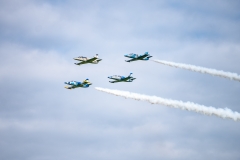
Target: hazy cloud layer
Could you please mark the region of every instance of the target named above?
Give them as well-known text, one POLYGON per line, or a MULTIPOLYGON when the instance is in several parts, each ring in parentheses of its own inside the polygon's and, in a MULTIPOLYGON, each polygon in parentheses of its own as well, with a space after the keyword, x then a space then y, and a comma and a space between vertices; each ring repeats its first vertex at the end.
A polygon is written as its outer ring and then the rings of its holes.
POLYGON ((127 53, 134 53, 141 54, 147 51, 156 59, 188 64, 232 72, 240 75, 240 49, 239 45, 240 39, 239 2, 235 0, 231 1, 221 0, 214 2, 206 0, 200 2, 187 0, 183 2, 173 0, 167 1, 65 1, 56 0, 48 1, 10 0, 12 1, 0 1, 0 118, 0 159, 16 160, 23 159, 71 159, 75 160, 80 159, 182 159, 224 159, 239 160, 240 136, 239 122, 208 116, 203 116, 193 112, 189 112, 116 97, 96 91, 93 87, 99 87, 122 90, 184 101, 190 101, 209 106, 216 106, 240 112, 239 104, 240 86, 239 82, 160 65, 150 61, 126 63, 123 55, 127 53), (102 60, 98 65, 89 64, 75 67, 73 58, 81 55, 91 57, 98 53, 102 60), (86 77, 94 84, 87 89, 66 90, 64 82, 72 80, 83 81, 86 77), (132 83, 122 83, 112 84, 108 82, 108 76, 115 75, 128 75, 131 71, 137 79, 132 83))

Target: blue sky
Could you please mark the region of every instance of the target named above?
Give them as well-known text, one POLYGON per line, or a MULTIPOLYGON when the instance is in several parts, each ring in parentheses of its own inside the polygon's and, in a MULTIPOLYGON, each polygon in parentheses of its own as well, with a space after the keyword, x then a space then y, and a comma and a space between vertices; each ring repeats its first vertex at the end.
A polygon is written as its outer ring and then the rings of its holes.
POLYGON ((0 106, 0 159, 16 160, 25 159, 37 160, 41 159, 98 159, 102 160, 113 159, 177 159, 225 159, 236 160, 240 158, 240 123, 235 121, 166 107, 114 96, 97 91, 93 87, 99 87, 122 90, 176 100, 189 101, 218 108, 229 108, 234 111, 240 112, 240 82, 170 67, 155 63, 151 61, 126 63, 123 54, 132 53, 142 54, 147 51, 156 59, 196 65, 240 74, 240 14, 239 10, 240 4, 238 0, 200 1, 194 1, 186 0, 182 2, 172 0, 152 1, 60 1, 0 0, 0 106), (87 78, 94 84, 88 89, 65 90, 63 82, 73 80, 81 81, 87 78), (97 65, 89 64, 81 66, 75 66, 73 58, 79 56, 86 56, 91 57, 98 53, 102 61, 97 65), (113 75, 128 75, 131 71, 137 79, 132 83, 126 83, 110 84, 107 77, 113 75))

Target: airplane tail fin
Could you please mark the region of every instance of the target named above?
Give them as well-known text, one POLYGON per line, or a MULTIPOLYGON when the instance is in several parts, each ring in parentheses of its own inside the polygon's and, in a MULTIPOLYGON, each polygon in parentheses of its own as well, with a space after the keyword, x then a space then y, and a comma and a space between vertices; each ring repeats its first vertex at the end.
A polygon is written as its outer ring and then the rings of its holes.
POLYGON ((85 83, 90 81, 87 80, 90 80, 88 78, 83 81, 85 83))
POLYGON ((95 57, 98 58, 98 54, 97 53, 95 57))
POLYGON ((83 83, 83 84, 92 85, 92 83, 90 83, 88 78, 84 80, 83 83))
POLYGON ((133 73, 130 73, 129 76, 130 77, 133 73))
POLYGON ((148 52, 143 53, 146 55, 148 55, 148 52))

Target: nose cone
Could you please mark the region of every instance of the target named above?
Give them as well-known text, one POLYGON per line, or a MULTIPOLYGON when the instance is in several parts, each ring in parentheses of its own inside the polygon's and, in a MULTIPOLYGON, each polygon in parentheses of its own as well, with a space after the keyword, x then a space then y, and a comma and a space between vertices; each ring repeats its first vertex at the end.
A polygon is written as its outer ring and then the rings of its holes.
POLYGON ((68 84, 68 82, 63 82, 66 84, 68 84))
POLYGON ((127 55, 123 55, 126 57, 128 57, 128 54, 125 54, 127 55))
POLYGON ((112 78, 110 76, 107 78, 112 78))

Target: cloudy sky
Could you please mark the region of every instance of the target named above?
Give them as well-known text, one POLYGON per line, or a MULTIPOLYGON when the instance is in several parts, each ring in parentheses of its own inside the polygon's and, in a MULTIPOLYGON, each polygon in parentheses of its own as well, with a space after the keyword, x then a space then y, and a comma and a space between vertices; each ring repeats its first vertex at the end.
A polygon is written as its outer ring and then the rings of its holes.
POLYGON ((104 0, 100 1, 56 0, 0 0, 0 149, 0 159, 15 160, 50 160, 54 159, 89 160, 130 160, 155 160, 160 159, 173 160, 190 160, 195 159, 240 160, 240 122, 167 107, 115 96, 97 91, 95 87, 109 88, 177 100, 188 101, 218 108, 228 108, 234 111, 240 112, 240 82, 162 65, 151 61, 139 61, 127 64, 123 55, 129 53, 141 54, 147 51, 151 54, 153 59, 189 64, 231 72, 240 74, 240 2, 236 0, 201 1, 193 0, 152 0, 148 1, 140 0, 116 1, 104 0), (66 90, 64 82, 72 80, 83 81, 86 77, 94 84, 86 89, 66 90), (79 56, 93 57, 97 53, 102 60, 99 64, 89 64, 77 67, 73 58, 79 56), (122 83, 112 84, 107 77, 113 75, 128 75, 131 71, 137 79, 132 83, 122 83))

